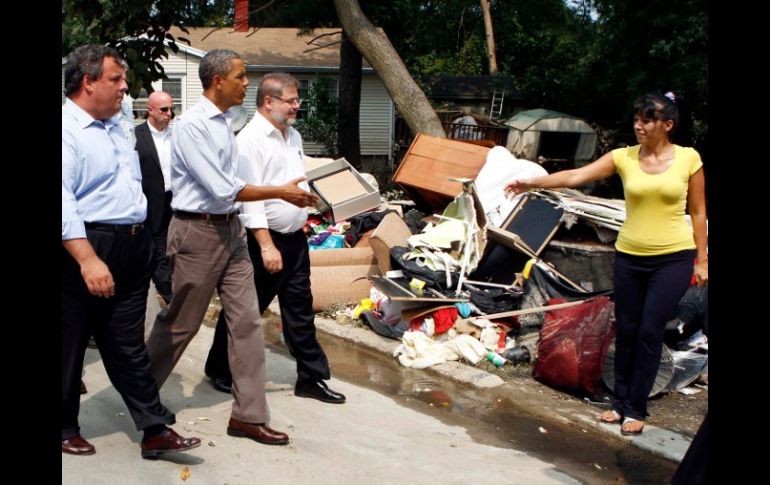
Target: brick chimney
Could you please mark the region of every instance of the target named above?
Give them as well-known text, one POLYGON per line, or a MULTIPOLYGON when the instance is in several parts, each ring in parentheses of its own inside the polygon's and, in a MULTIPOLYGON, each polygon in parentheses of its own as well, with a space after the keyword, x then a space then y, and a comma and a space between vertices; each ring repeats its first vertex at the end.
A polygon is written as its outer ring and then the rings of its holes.
POLYGON ((235 7, 234 30, 237 32, 247 32, 249 27, 248 22, 249 0, 235 0, 235 7))

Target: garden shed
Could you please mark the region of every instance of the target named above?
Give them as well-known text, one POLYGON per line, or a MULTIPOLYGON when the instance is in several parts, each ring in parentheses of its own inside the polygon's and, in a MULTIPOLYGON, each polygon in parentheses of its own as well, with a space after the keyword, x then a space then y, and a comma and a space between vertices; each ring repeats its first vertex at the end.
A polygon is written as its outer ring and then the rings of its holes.
POLYGON ((551 172, 582 165, 593 160, 597 142, 597 132, 583 120, 574 116, 546 109, 534 109, 519 112, 506 121, 505 125, 510 126, 506 148, 518 157, 538 162, 551 172))

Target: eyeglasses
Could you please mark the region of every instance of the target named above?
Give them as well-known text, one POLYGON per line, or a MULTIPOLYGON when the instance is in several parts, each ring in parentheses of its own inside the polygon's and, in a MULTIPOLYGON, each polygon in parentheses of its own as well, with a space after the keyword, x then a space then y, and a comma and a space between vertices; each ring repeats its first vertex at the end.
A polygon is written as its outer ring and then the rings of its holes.
POLYGON ((290 105, 296 104, 298 107, 301 106, 304 101, 303 99, 299 98, 284 99, 277 96, 272 95, 268 95, 271 97, 282 101, 290 105))
POLYGON ((159 110, 164 113, 169 112, 169 111, 173 113, 174 112, 174 108, 172 107, 160 107, 159 110))

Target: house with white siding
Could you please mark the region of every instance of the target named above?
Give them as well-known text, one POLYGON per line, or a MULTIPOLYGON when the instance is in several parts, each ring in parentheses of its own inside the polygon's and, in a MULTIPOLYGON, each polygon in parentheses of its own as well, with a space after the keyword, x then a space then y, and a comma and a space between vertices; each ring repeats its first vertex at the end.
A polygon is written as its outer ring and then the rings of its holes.
MULTIPOLYGON (((334 95, 337 95, 339 74, 339 45, 340 29, 330 28, 318 28, 308 32, 295 28, 262 28, 245 31, 235 31, 231 28, 187 27, 188 33, 172 27, 171 33, 178 39, 183 38, 190 40, 190 45, 178 40, 179 51, 175 54, 168 49, 168 59, 159 59, 167 77, 152 84, 155 90, 161 89, 172 94, 177 116, 199 101, 202 91, 198 75, 199 62, 207 52, 216 48, 226 48, 236 51, 243 57, 251 84, 243 105, 250 120, 256 110, 256 87, 263 74, 275 71, 289 72, 300 81, 300 97, 306 98, 311 85, 321 78, 328 78, 334 95)), ((394 105, 381 80, 364 59, 362 69, 360 117, 360 142, 362 159, 391 160, 393 149, 393 135, 395 115, 394 105)), ((138 122, 143 121, 146 99, 140 97, 133 102, 134 111, 138 122)), ((305 150, 310 155, 323 155, 324 145, 305 141, 305 150)), ((309 117, 314 114, 307 111, 307 106, 303 103, 298 118, 309 117)), ((62 73, 66 63, 62 60, 62 73)))

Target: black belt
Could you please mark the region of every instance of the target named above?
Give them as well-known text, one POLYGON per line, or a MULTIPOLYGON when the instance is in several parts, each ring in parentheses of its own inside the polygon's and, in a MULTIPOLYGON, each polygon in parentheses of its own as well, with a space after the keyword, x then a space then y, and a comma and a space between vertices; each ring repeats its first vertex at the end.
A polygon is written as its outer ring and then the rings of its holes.
POLYGON ((238 212, 232 212, 225 214, 219 214, 201 213, 182 211, 174 211, 174 215, 179 218, 184 219, 198 219, 210 221, 229 221, 233 219, 237 216, 238 212))
POLYGON ((134 224, 112 224, 88 222, 84 222, 87 229, 107 231, 121 233, 126 233, 130 235, 138 235, 142 233, 144 229, 144 224, 140 223, 134 224))
POLYGON ((304 238, 304 233, 303 229, 299 229, 299 230, 287 233, 282 233, 278 231, 272 230, 274 229, 269 229, 270 235, 274 238, 285 239, 296 236, 297 234, 301 232, 304 238))

